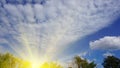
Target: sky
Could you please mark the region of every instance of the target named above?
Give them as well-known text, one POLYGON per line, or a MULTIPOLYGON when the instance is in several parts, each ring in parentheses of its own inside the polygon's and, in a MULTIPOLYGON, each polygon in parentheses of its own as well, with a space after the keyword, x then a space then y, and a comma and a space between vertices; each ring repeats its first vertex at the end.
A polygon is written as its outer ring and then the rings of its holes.
POLYGON ((120 0, 68 0, 18 0, 0 0, 0 53, 10 52, 11 53, 17 56, 34 62, 39 60, 40 61, 54 60, 67 61, 71 60, 75 55, 78 55, 84 58, 86 58, 90 61, 94 60, 98 65, 97 66, 98 68, 102 68, 101 64, 106 56, 113 55, 117 57, 120 57, 120 29, 120 3, 119 5, 120 0))

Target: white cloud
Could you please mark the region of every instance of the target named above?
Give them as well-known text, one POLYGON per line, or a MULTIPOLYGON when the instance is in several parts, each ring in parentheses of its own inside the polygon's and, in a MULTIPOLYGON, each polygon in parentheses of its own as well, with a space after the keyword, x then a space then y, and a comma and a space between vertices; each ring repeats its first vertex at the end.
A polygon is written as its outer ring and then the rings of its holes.
POLYGON ((106 36, 103 38, 98 39, 100 40, 91 41, 90 44, 90 48, 93 49, 97 49, 110 50, 115 50, 120 49, 120 37, 118 36, 106 36))
POLYGON ((111 56, 115 55, 114 54, 109 52, 107 52, 103 54, 104 57, 111 56))
POLYGON ((107 1, 101 0, 94 1, 94 0, 70 0, 71 1, 63 0, 47 0, 46 4, 44 5, 41 4, 37 1, 39 0, 28 0, 24 1, 28 3, 24 4, 21 0, 17 0, 19 4, 16 4, 12 3, 17 1, 15 0, 5 0, 7 1, 2 0, 0 2, 4 6, 0 6, 0 39, 3 38, 6 40, 8 45, 16 52, 21 56, 24 58, 27 58, 35 56, 40 57, 42 54, 42 57, 47 56, 53 56, 50 58, 53 58, 59 54, 59 52, 62 52, 64 48, 68 47, 68 44, 77 40, 80 39, 85 36, 93 33, 107 26, 112 23, 117 16, 118 14, 119 16, 120 7, 119 0, 117 2, 112 0, 107 1), (32 1, 35 1, 34 5, 33 3, 32 5, 32 1), (8 3, 5 2, 8 1, 8 3))

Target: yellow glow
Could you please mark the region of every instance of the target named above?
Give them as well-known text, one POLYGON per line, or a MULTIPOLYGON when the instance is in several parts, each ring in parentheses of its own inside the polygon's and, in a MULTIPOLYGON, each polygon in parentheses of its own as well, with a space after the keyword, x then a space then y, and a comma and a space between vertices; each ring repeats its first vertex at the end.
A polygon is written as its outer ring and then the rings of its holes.
POLYGON ((43 63, 40 67, 41 68, 64 68, 62 66, 54 62, 45 62, 47 63, 43 63))
POLYGON ((33 62, 35 63, 32 63, 32 68, 40 68, 40 64, 36 62, 37 63, 33 62))
POLYGON ((23 61, 21 62, 22 64, 20 68, 63 68, 63 67, 55 62, 43 62, 41 63, 35 60, 31 60, 33 61, 23 61))
POLYGON ((32 60, 31 63, 32 68, 40 68, 41 62, 38 60, 32 60))

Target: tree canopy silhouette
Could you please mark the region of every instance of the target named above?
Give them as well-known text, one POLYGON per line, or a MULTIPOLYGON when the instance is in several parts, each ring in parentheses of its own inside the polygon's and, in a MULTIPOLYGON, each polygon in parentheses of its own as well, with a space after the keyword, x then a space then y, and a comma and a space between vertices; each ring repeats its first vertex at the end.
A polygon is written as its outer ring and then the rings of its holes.
POLYGON ((104 62, 102 64, 104 68, 120 68, 120 59, 114 56, 107 56, 104 60, 104 62))
POLYGON ((81 57, 79 56, 75 56, 74 59, 74 61, 78 68, 95 68, 96 67, 96 63, 95 65, 94 60, 93 62, 89 62, 85 59, 81 59, 81 57))

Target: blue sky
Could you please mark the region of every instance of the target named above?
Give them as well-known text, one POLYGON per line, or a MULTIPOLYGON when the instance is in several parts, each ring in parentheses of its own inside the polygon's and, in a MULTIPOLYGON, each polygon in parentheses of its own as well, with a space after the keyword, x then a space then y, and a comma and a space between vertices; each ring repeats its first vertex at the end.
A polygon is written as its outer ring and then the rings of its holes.
POLYGON ((79 55, 84 58, 86 58, 90 61, 94 60, 95 62, 99 64, 98 67, 101 68, 101 64, 104 58, 109 55, 113 55, 117 57, 120 57, 120 30, 119 32, 120 26, 120 6, 119 4, 120 0, 113 1, 113 0, 106 1, 102 0, 72 0, 66 1, 68 0, 55 0, 57 1, 51 0, 18 0, 20 1, 14 0, 1 0, 0 3, 0 52, 2 53, 9 52, 20 57, 31 61, 35 60, 39 61, 38 60, 43 62, 49 60, 53 60, 68 61, 72 59, 75 55, 79 55))
POLYGON ((120 52, 119 54, 120 50, 119 49, 111 50, 107 49, 101 50, 103 49, 97 49, 99 50, 95 49, 97 50, 90 49, 90 43, 89 45, 90 41, 92 41, 102 38, 106 36, 110 36, 110 37, 114 36, 119 37, 120 35, 119 28, 120 30, 120 18, 118 17, 119 18, 115 18, 117 19, 112 22, 114 23, 110 25, 94 33, 87 36, 82 39, 79 40, 72 44, 71 45, 66 52, 69 54, 74 53, 86 52, 87 51, 86 55, 81 56, 90 60, 94 60, 95 62, 99 64, 98 67, 99 68, 103 67, 102 66, 101 64, 102 64, 105 57, 109 55, 113 55, 119 58, 120 58, 120 52))
POLYGON ((91 50, 89 46, 89 42, 97 39, 102 38, 106 36, 120 36, 120 31, 119 33, 120 25, 120 21, 119 17, 113 22, 114 23, 109 26, 104 28, 93 34, 87 36, 83 39, 76 42, 78 43, 72 44, 74 45, 72 48, 72 45, 70 51, 71 49, 73 53, 75 49, 75 52, 79 52, 78 53, 81 51, 85 51, 88 50, 90 54, 91 55, 88 54, 84 56, 84 57, 92 60, 97 59, 95 61, 97 62, 95 63, 100 63, 101 64, 102 63, 104 58, 105 58, 104 54, 106 53, 110 53, 115 56, 120 58, 120 52, 119 54, 120 50, 119 49, 117 50, 106 50, 108 49, 104 50, 100 50, 102 49, 96 50, 91 50), (80 45, 84 45, 86 47, 84 48, 82 47, 81 49, 80 45))

